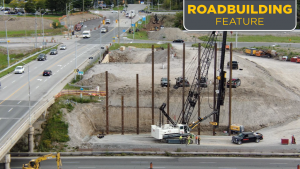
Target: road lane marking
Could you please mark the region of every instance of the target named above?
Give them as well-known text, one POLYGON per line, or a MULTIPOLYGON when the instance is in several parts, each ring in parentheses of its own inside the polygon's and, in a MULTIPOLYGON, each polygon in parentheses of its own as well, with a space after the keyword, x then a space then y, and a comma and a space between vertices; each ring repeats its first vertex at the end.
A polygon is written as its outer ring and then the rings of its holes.
POLYGON ((37 89, 39 86, 36 87, 36 88, 37 89))
POLYGON ((61 69, 63 69, 62 67, 61 69))
POLYGON ((23 101, 19 101, 17 104, 21 103, 23 101))
POLYGON ((274 165, 281 164, 288 164, 286 163, 269 163, 272 164, 276 164, 274 165))
POLYGON ((4 89, 8 86, 6 86, 2 89, 4 89))
POLYGON ((44 82, 46 82, 48 80, 46 79, 44 82))
POLYGON ((14 80, 12 83, 14 83, 16 81, 14 80))
POLYGON ((7 112, 9 112, 14 108, 12 108, 7 112))
POLYGON ((63 162, 66 163, 80 163, 78 162, 63 162))
MULTIPOLYGON (((26 83, 10 95, 1 102, 0 101, 0 105, 16 93, 26 85, 29 83, 27 81, 26 83)), ((67 56, 69 56, 75 52, 71 52, 71 53, 62 58, 56 62, 51 66, 46 69, 49 69, 61 61, 67 58, 67 56)), ((32 81, 36 78, 42 74, 40 74, 32 78, 33 79, 29 81, 32 81)), ((82 47, 77 50, 79 50, 83 49, 86 45, 82 46, 82 47)), ((30 70, 29 72, 31 72, 30 70)))
POLYGON ((59 72, 59 71, 60 70, 56 71, 59 72))
POLYGON ((22 78, 24 76, 22 75, 20 78, 22 78))
POLYGON ((217 163, 215 162, 198 162, 201 163, 217 163))
POLYGON ((77 167, 80 168, 97 168, 95 167, 77 167))
POLYGON ((38 81, 42 81, 42 79, 37 79, 38 81))

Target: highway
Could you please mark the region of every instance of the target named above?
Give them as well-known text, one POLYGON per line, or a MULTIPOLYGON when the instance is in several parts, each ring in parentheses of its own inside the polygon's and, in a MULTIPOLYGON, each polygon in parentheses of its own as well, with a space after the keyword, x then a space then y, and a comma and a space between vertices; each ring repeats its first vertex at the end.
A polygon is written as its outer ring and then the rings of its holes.
MULTIPOLYGON (((62 168, 65 169, 149 169, 151 161, 153 165, 153 169, 263 169, 287 169, 296 168, 299 163, 300 163, 300 159, 296 158, 256 158, 222 157, 163 157, 136 157, 131 157, 62 157, 62 168)), ((27 157, 25 158, 12 158, 11 165, 11 169, 21 169, 22 165, 29 162, 32 158, 27 157)), ((41 162, 41 168, 46 169, 57 169, 55 159, 41 162)))
MULTIPOLYGON (((66 41, 63 43, 67 45, 67 50, 58 50, 58 55, 51 55, 47 54, 47 61, 33 61, 25 66, 25 74, 17 74, 11 73, 0 79, 1 84, 0 95, 0 147, 4 145, 7 140, 25 120, 29 120, 29 91, 28 78, 30 82, 30 106, 31 110, 35 108, 36 105, 42 98, 46 94, 57 84, 81 64, 87 60, 92 55, 100 53, 100 37, 99 30, 91 32, 92 36, 88 39, 77 39, 77 51, 76 53, 75 41, 66 41), (53 74, 52 76, 42 76, 43 70, 52 70, 53 74), (28 65, 30 70, 28 75, 28 65)), ((108 25, 110 32, 104 33, 101 34, 101 46, 108 45, 112 40, 115 24, 113 23, 108 25)), ((117 15, 108 12, 107 16, 113 20, 116 20, 117 15)), ((138 10, 143 8, 143 6, 138 5, 134 5, 128 10, 133 9, 138 10)), ((92 22, 87 28, 98 24, 100 20, 92 22)), ((130 28, 130 23, 128 22, 127 26, 121 28, 120 31, 130 28)), ((137 16, 135 20, 139 19, 137 16)), ((0 160, 2 157, 0 153, 0 160)))

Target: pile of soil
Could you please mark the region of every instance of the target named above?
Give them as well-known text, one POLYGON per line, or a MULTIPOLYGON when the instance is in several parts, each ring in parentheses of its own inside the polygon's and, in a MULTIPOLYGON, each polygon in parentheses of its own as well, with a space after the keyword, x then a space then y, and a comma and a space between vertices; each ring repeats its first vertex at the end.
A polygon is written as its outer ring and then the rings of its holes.
MULTIPOLYGON (((97 74, 91 75, 93 76, 87 79, 84 79, 74 84, 78 85, 87 86, 91 86, 95 87, 97 86, 101 86, 105 85, 106 81, 106 79, 105 72, 101 72, 103 73, 97 74)), ((114 74, 110 73, 108 73, 108 79, 109 83, 113 83, 118 81, 118 79, 114 74)))
POLYGON ((170 41, 177 39, 181 39, 187 41, 192 41, 193 39, 193 38, 178 28, 164 28, 158 31, 152 32, 148 32, 148 38, 151 40, 172 40, 170 41))

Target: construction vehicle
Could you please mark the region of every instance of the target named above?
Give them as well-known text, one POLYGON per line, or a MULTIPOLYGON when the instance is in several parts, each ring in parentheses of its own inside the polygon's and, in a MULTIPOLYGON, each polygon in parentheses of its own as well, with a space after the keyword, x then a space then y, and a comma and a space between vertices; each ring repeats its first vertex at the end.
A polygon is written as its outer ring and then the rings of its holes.
POLYGON ((300 57, 297 57, 296 63, 300 63, 300 57))
POLYGON ((239 124, 231 124, 230 127, 231 134, 238 134, 244 132, 244 126, 239 124))
POLYGON ((151 136, 164 142, 171 143, 175 143, 180 144, 179 136, 186 137, 191 134, 190 131, 196 127, 200 123, 210 117, 214 115, 214 122, 210 122, 215 126, 213 127, 218 127, 219 123, 220 106, 224 104, 225 92, 226 78, 226 73, 224 70, 225 50, 227 31, 224 31, 223 36, 222 47, 219 76, 217 78, 219 84, 218 88, 219 94, 218 92, 217 104, 213 107, 213 111, 204 117, 198 117, 198 120, 196 122, 189 124, 191 118, 195 107, 197 102, 200 97, 202 88, 199 82, 200 77, 207 77, 209 68, 212 61, 214 57, 215 50, 214 45, 216 43, 217 35, 216 31, 213 31, 210 36, 202 55, 201 60, 202 61, 196 70, 193 81, 190 86, 189 93, 185 102, 184 101, 184 106, 176 122, 165 112, 166 103, 163 103, 160 107, 160 119, 159 125, 151 125, 151 136), (162 115, 166 117, 170 124, 163 124, 163 119, 162 115))
POLYGON ((23 164, 22 169, 39 169, 40 167, 40 162, 42 161, 49 160, 55 158, 56 158, 57 165, 57 169, 61 169, 62 164, 61 161, 60 154, 59 152, 55 155, 51 154, 45 155, 36 159, 34 159, 30 160, 28 164, 23 164))
POLYGON ((245 51, 246 55, 255 56, 256 54, 257 49, 255 48, 249 48, 245 49, 245 51))
POLYGON ((255 54, 256 56, 261 57, 268 57, 269 58, 277 56, 277 52, 274 50, 257 50, 255 54))

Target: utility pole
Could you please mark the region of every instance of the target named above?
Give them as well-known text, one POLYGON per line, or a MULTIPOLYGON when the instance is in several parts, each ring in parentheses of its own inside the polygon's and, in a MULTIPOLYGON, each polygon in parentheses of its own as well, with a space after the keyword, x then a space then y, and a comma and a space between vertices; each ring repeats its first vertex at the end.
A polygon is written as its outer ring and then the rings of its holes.
MULTIPOLYGON (((75 41, 75 70, 77 71, 77 41, 75 41)), ((75 74, 75 81, 76 79, 77 72, 75 74)))

